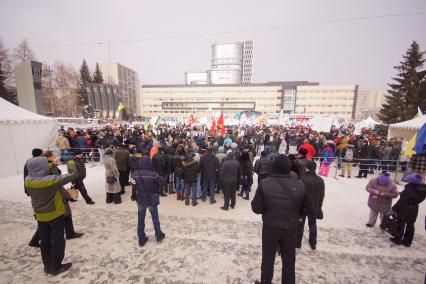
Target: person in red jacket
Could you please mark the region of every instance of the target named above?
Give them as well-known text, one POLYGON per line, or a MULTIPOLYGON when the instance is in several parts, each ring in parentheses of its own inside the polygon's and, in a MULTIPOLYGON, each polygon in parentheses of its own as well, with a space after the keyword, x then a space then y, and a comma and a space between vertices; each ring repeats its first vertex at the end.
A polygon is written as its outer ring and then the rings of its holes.
POLYGON ((308 139, 305 139, 303 144, 300 146, 299 150, 300 152, 300 149, 306 149, 307 151, 307 155, 305 156, 309 159, 313 159, 311 158, 314 157, 316 152, 314 147, 310 144, 308 139))

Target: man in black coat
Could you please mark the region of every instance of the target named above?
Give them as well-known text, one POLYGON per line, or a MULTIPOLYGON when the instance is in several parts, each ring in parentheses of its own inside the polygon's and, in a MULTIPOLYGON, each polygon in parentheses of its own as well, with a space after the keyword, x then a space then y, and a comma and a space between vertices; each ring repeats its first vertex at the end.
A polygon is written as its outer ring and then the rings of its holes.
POLYGON ((73 159, 67 161, 67 165, 68 173, 74 172, 78 172, 78 176, 74 182, 75 187, 81 194, 87 204, 91 205, 95 204, 95 203, 88 194, 86 187, 85 188, 84 180, 86 176, 86 169, 85 164, 82 159, 83 153, 79 150, 75 150, 73 153, 73 159))
POLYGON ((192 152, 188 152, 186 160, 182 162, 183 170, 184 191, 185 197, 185 205, 189 206, 189 197, 191 194, 192 200, 192 206, 196 206, 198 204, 196 201, 197 196, 196 191, 198 179, 198 173, 200 172, 200 168, 198 163, 194 158, 195 154, 192 152))
POLYGON ((325 193, 325 189, 324 180, 315 174, 316 168, 316 163, 311 161, 306 166, 306 174, 300 177, 304 184, 307 196, 312 210, 308 211, 303 211, 299 222, 298 231, 298 238, 297 247, 301 249, 301 244, 303 236, 306 217, 308 217, 309 235, 309 243, 312 250, 316 250, 317 238, 317 232, 316 219, 323 219, 322 206, 325 193))
POLYGON ((258 186, 262 180, 270 175, 272 166, 272 162, 267 158, 267 155, 265 151, 262 151, 261 153, 261 157, 257 160, 256 161, 254 167, 254 171, 258 176, 258 186))
POLYGON ((301 212, 308 210, 309 204, 304 185, 302 181, 290 175, 291 164, 289 158, 282 154, 277 156, 273 162, 272 169, 272 175, 262 181, 257 190, 254 198, 251 204, 253 212, 257 214, 262 214, 263 225, 262 232, 262 249, 261 282, 255 283, 271 283, 273 275, 275 256, 278 246, 280 247, 282 262, 282 283, 295 283, 295 251, 297 239, 297 227, 301 212))
POLYGON ((229 206, 233 209, 236 203, 236 194, 240 173, 240 166, 239 161, 235 160, 235 156, 233 152, 229 152, 226 160, 224 160, 222 165, 220 169, 220 177, 222 182, 224 197, 224 206, 219 208, 223 210, 228 210, 229 206))
MULTIPOLYGON (((163 179, 167 181, 167 164, 165 155, 162 147, 158 147, 158 151, 152 158, 152 162, 153 170, 157 172, 163 179)), ((165 192, 167 183, 165 183, 160 189, 160 196, 164 197, 168 195, 165 192)))
POLYGON ((202 201, 205 202, 206 198, 207 190, 210 194, 210 204, 216 203, 215 196, 216 177, 220 167, 219 160, 212 153, 212 148, 208 148, 206 155, 202 156, 200 160, 201 175, 202 181, 202 201))

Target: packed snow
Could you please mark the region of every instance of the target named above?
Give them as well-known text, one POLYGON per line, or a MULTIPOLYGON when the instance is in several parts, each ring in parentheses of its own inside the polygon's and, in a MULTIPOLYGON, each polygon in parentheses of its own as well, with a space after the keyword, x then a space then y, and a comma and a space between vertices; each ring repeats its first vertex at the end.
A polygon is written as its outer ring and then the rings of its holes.
MULTIPOLYGON (((250 202, 238 197, 235 210, 225 211, 219 209, 223 204, 223 195, 217 196, 217 203, 212 205, 200 201, 198 207, 185 206, 183 201, 176 201, 176 193, 161 199, 159 209, 161 226, 167 237, 160 243, 156 243, 150 215, 146 217, 146 231, 150 241, 143 247, 139 247, 136 233, 137 221, 136 204, 130 200, 131 187, 127 187, 122 204, 105 204, 104 177, 104 168, 97 164, 87 164, 86 188, 96 205, 86 205, 83 199, 71 204, 75 231, 84 233, 83 238, 67 241, 64 262, 73 262, 73 268, 57 277, 44 274, 39 249, 27 245, 37 227, 29 199, 24 193, 22 175, 0 179, 0 276, 3 283, 241 283, 251 283, 260 278, 262 218, 251 211, 250 202)), ((424 283, 426 268, 425 203, 421 204, 413 245, 409 248, 393 245, 389 240, 389 235, 377 227, 367 228, 369 209, 367 205, 368 194, 365 187, 369 179, 334 178, 334 168, 326 179, 326 194, 323 207, 324 219, 318 221, 318 242, 316 251, 311 250, 307 241, 308 228, 306 227, 302 249, 297 250, 296 283, 424 283)), ((274 283, 281 283, 281 259, 277 256, 275 266, 274 283)), ((402 192, 403 183, 397 187, 402 192)), ((255 175, 254 190, 257 183, 255 175)), ((253 190, 249 199, 255 194, 253 190)))

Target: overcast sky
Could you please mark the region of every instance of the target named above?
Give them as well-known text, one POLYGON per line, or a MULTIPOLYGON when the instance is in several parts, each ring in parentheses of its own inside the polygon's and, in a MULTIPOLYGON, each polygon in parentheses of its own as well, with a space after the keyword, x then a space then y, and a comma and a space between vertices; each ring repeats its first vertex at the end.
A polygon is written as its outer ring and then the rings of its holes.
POLYGON ((426 50, 426 14, 410 16, 386 17, 364 20, 339 21, 334 23, 317 23, 336 20, 410 13, 426 13, 426 0, 375 0, 328 0, 294 1, 272 0, 188 0, 152 1, 74 0, 70 1, 48 0, 39 1, 23 0, 0 0, 0 37, 8 48, 13 48, 22 39, 27 38, 39 60, 52 63, 56 60, 71 64, 78 68, 85 57, 92 69, 96 62, 108 62, 108 49, 106 44, 89 44, 99 42, 122 42, 111 44, 111 61, 120 63, 137 71, 142 84, 169 84, 184 83, 184 71, 202 71, 210 68, 211 44, 218 41, 254 39, 254 82, 301 80, 317 81, 323 84, 359 84, 362 89, 375 88, 383 89, 395 73, 392 67, 398 63, 413 40, 418 42, 422 50, 426 50), (143 41, 123 42, 127 41, 190 35, 204 34, 197 37, 143 41), (49 45, 80 44, 87 45, 41 48, 49 45), (230 34, 206 35, 206 34, 246 30, 230 34), (283 27, 274 29, 259 29, 276 26, 283 27))

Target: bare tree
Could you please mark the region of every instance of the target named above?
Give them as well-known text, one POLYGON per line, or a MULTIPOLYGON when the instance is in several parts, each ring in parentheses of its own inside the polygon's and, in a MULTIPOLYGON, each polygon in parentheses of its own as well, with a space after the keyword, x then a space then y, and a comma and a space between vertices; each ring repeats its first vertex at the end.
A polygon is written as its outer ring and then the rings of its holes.
POLYGON ((5 82, 6 85, 9 86, 13 85, 13 72, 9 50, 5 47, 4 46, 2 41, 0 38, 0 65, 5 77, 6 77, 5 82))
POLYGON ((78 73, 72 66, 63 64, 62 62, 55 62, 53 74, 54 73, 52 85, 55 92, 55 96, 58 100, 58 103, 56 105, 56 111, 55 115, 60 116, 72 117, 76 116, 77 112, 77 107, 75 103, 77 95, 78 81, 78 73))
POLYGON ((31 59, 35 59, 35 55, 33 51, 30 47, 28 42, 25 38, 24 40, 22 40, 20 44, 14 49, 13 53, 13 57, 15 64, 18 64, 23 61, 31 59))

